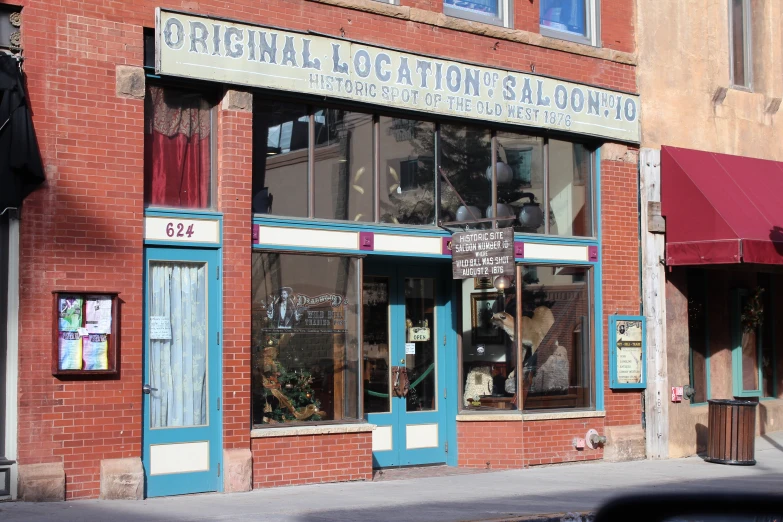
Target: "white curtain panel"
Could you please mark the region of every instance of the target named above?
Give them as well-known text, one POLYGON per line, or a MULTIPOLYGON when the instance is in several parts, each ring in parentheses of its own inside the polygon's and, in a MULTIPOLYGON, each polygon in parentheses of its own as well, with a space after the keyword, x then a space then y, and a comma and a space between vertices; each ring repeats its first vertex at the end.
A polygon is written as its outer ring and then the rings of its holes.
POLYGON ((153 263, 150 278, 151 296, 148 314, 152 316, 165 317, 171 324, 171 340, 150 340, 149 366, 151 387, 158 389, 150 394, 151 427, 197 426, 207 424, 207 313, 206 268, 205 264, 169 263, 153 263))

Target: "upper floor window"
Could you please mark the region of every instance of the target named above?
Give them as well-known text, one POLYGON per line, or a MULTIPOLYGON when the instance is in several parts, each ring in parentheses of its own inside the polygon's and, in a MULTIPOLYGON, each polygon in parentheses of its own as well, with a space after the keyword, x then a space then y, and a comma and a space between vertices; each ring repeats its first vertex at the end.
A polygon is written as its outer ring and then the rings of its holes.
POLYGON ((200 92, 157 86, 148 86, 145 101, 145 151, 144 174, 146 206, 194 209, 207 209, 213 207, 213 153, 212 149, 213 129, 213 112, 214 102, 200 92))
POLYGON ((599 46, 599 0, 540 0, 540 26, 542 35, 595 46, 599 46))
POLYGON ((747 89, 752 89, 752 65, 751 44, 752 46, 750 0, 730 0, 729 24, 730 30, 730 73, 732 86, 747 89))
POLYGON ((444 13, 450 16, 507 27, 512 27, 513 23, 513 0, 444 0, 444 13))

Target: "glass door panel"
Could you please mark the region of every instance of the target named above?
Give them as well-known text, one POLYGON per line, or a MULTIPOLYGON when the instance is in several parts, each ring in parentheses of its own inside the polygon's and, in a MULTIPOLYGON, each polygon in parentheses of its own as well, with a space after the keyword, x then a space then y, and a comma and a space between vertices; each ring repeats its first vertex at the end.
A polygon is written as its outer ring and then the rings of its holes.
POLYGON ((152 261, 150 265, 149 294, 150 338, 149 342, 150 428, 200 426, 208 424, 207 347, 207 302, 206 263, 185 263, 152 261))
POLYGON ((406 403, 407 412, 437 410, 436 357, 433 334, 435 330, 435 295, 433 279, 417 278, 405 278, 404 282, 405 296, 405 359, 410 385, 406 403))
POLYGON ((391 405, 391 395, 390 374, 391 370, 390 357, 389 322, 389 278, 378 276, 365 276, 363 283, 363 355, 364 409, 365 413, 385 413, 390 411, 391 405))

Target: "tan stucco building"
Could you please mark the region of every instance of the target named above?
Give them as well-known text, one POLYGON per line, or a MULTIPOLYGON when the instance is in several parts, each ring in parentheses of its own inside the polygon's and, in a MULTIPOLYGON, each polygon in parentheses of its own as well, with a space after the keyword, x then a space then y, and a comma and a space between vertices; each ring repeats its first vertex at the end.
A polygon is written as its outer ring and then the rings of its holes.
POLYGON ((648 388, 646 396, 647 453, 649 458, 681 457, 705 450, 708 441, 708 400, 740 398, 756 402, 756 433, 761 435, 783 427, 783 333, 779 326, 783 307, 779 294, 783 261, 780 200, 783 196, 782 142, 783 124, 779 110, 783 93, 783 4, 772 0, 664 0, 655 2, 637 1, 638 88, 642 99, 640 177, 642 198, 643 304, 648 323, 648 388), (684 387, 681 403, 672 399, 673 388, 684 387))

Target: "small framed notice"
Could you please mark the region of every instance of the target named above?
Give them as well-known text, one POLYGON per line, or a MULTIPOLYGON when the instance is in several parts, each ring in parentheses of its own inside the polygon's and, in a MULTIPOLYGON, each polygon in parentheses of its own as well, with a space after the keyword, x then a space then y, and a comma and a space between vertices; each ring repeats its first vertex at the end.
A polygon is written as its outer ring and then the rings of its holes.
POLYGON ((53 296, 53 326, 52 372, 54 376, 80 375, 117 375, 118 292, 84 292, 54 291, 53 296))
POLYGON ((617 389, 646 389, 646 325, 644 316, 609 316, 610 377, 610 388, 617 389))

